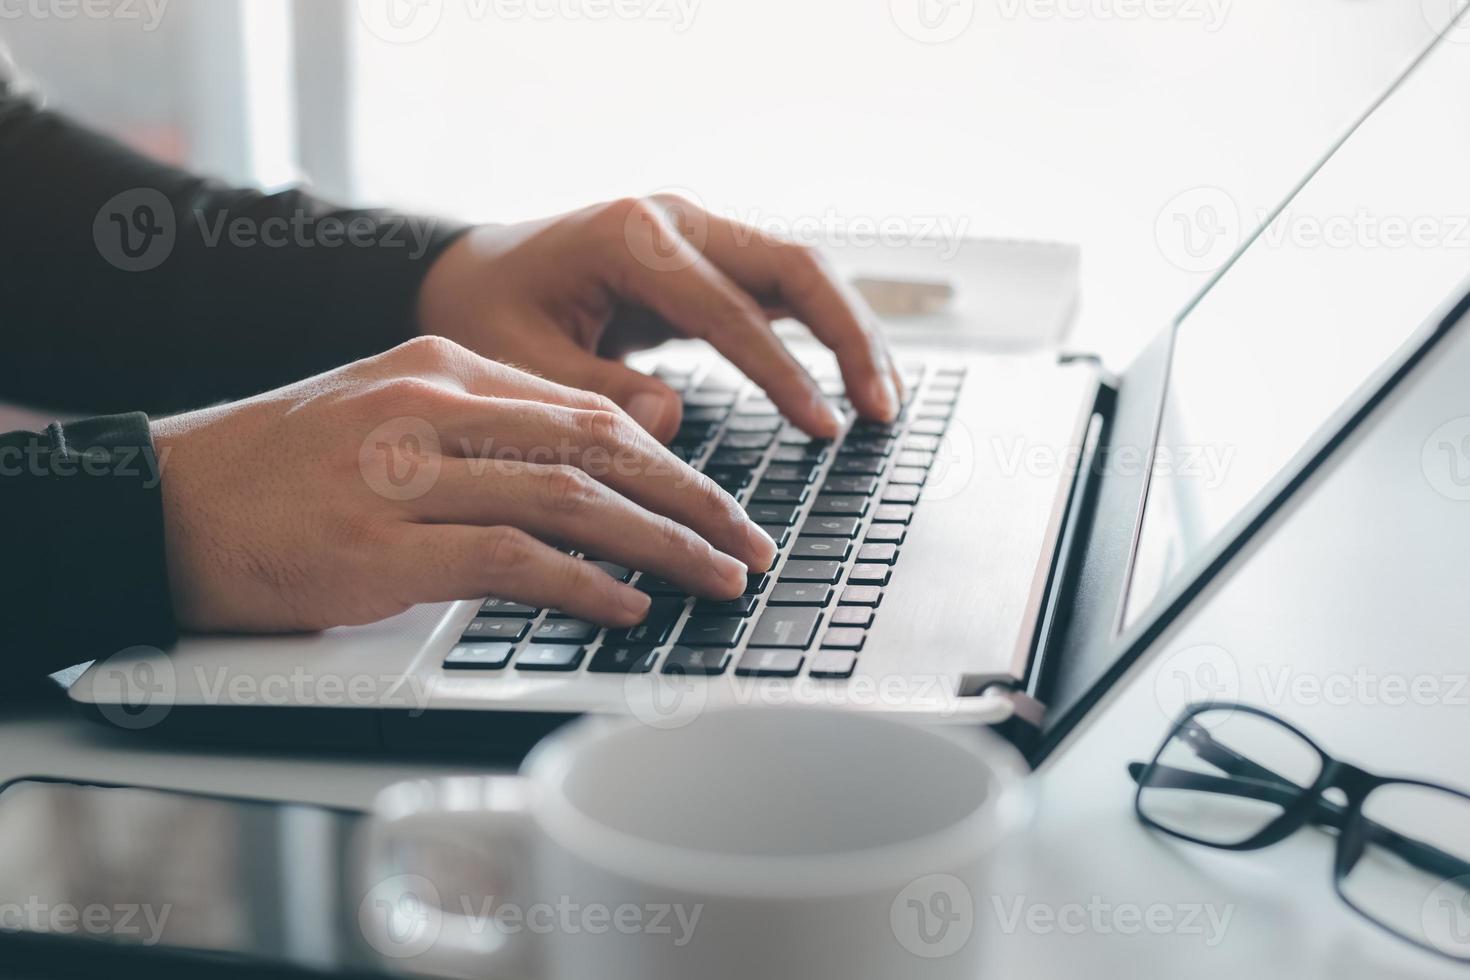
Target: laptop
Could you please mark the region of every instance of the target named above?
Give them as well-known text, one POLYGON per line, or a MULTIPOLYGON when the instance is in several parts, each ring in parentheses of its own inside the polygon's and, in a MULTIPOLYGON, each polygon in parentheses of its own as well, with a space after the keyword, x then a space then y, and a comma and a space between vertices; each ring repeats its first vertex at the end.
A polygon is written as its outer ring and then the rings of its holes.
MULTIPOLYGON (((1241 216, 1255 231, 1191 303, 1120 376, 1110 375, 1090 356, 985 356, 954 345, 894 343, 909 391, 901 418, 889 425, 852 418, 838 441, 816 444, 784 422, 761 394, 700 349, 659 351, 644 365, 683 393, 687 410, 673 450, 726 486, 781 545, 780 559, 734 602, 699 602, 658 578, 602 561, 602 569, 653 595, 645 623, 620 632, 494 597, 419 607, 377 624, 288 637, 188 636, 167 652, 136 647, 89 666, 70 683, 70 699, 89 716, 117 727, 163 735, 388 751, 513 755, 566 720, 588 712, 631 712, 653 725, 675 728, 714 704, 814 704, 996 728, 1039 761, 1311 478, 1463 316, 1470 261, 1470 186, 1462 177, 1470 151, 1470 45, 1436 41, 1422 52, 1272 213, 1241 216)), ((797 347, 828 395, 845 408, 839 376, 822 350, 797 347)), ((1233 206, 1224 191, 1208 191, 1211 205, 1233 206)))

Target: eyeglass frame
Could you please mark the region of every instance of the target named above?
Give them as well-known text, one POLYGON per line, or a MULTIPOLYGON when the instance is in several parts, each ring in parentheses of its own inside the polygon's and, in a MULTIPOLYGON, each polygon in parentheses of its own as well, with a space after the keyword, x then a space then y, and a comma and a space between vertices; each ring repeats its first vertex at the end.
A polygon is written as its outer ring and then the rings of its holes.
POLYGON ((1344 892, 1342 884, 1372 841, 1432 875, 1444 874, 1443 869, 1427 868, 1420 861, 1429 861, 1452 869, 1443 881, 1470 878, 1470 862, 1378 825, 1363 815, 1362 805, 1371 792, 1387 785, 1413 786, 1448 793, 1470 803, 1470 793, 1446 785, 1420 779, 1380 775, 1333 757, 1296 726, 1263 708, 1232 702, 1215 701, 1187 704, 1147 763, 1129 762, 1128 773, 1138 786, 1134 798, 1135 815, 1146 826, 1178 839, 1220 850, 1242 852, 1265 848, 1281 841, 1309 824, 1337 830, 1333 867, 1333 889, 1344 904, 1387 934, 1458 963, 1470 963, 1470 954, 1461 956, 1396 930, 1359 906, 1344 892), (1229 711, 1253 715, 1289 731, 1319 755, 1320 770, 1311 787, 1302 787, 1214 740, 1203 725, 1195 724, 1195 735, 1234 758, 1227 760, 1247 774, 1237 773, 1201 753, 1197 738, 1186 738, 1186 730, 1193 718, 1210 711, 1229 711), (1156 821, 1143 811, 1142 796, 1147 788, 1185 788, 1208 792, 1224 792, 1282 806, 1282 813, 1251 836, 1237 843, 1221 843, 1181 832, 1156 821), (1167 767, 1177 773, 1214 786, 1183 786, 1152 782, 1164 751, 1177 737, 1191 746, 1197 755, 1226 775, 1218 776, 1167 767), (1323 796, 1328 789, 1339 789, 1346 803, 1337 804, 1323 796), (1288 791, 1283 782, 1300 798, 1284 804, 1278 797, 1288 791), (1372 828, 1387 836, 1390 843, 1371 839, 1372 828), (1358 832, 1352 836, 1345 832, 1349 826, 1358 832), (1240 792, 1249 785, 1251 793, 1240 792))

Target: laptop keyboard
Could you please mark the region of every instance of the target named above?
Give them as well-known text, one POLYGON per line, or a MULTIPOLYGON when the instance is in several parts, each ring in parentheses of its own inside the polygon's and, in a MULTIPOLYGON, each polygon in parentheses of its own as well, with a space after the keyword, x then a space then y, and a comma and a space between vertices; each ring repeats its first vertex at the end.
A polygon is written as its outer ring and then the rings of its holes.
POLYGON ((651 595, 651 607, 645 621, 631 628, 607 630, 555 610, 543 610, 498 598, 487 598, 443 663, 452 670, 619 674, 655 671, 703 676, 796 677, 841 681, 853 674, 893 573, 918 501, 965 380, 960 368, 910 366, 903 371, 907 398, 897 421, 887 424, 856 419, 836 373, 814 373, 824 392, 849 420, 844 435, 834 442, 815 440, 783 421, 772 403, 746 382, 682 369, 655 372, 684 398, 684 419, 670 449, 736 497, 779 546, 773 570, 749 575, 743 596, 729 601, 696 600, 668 581, 610 562, 591 559, 605 572, 651 595))

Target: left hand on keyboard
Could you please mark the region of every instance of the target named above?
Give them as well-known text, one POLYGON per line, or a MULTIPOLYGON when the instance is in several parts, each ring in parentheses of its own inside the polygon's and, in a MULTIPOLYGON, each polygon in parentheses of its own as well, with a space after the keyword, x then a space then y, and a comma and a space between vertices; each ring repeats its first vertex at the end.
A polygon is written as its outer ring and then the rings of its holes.
POLYGON ((866 417, 889 422, 898 411, 900 382, 873 316, 812 250, 706 212, 687 201, 664 195, 599 205, 562 216, 524 224, 475 228, 446 250, 430 270, 420 294, 418 313, 422 333, 443 335, 494 359, 521 366, 560 382, 608 395, 661 441, 671 437, 680 423, 680 402, 672 389, 611 359, 680 336, 705 339, 764 389, 789 420, 813 436, 831 438, 842 423, 810 377, 770 328, 771 319, 792 314, 835 352, 853 406, 866 417))

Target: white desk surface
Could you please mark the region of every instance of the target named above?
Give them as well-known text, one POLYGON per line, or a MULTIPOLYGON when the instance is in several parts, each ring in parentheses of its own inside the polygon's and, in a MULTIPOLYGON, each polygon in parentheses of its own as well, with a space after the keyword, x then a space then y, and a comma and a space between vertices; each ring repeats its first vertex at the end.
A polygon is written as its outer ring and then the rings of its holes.
MULTIPOLYGON (((992 946, 998 976, 1218 976, 1451 977, 1463 971, 1381 935, 1345 908, 1331 891, 1329 838, 1308 831, 1268 850, 1244 855, 1214 852, 1157 838, 1134 821, 1126 762, 1147 757, 1183 700, 1181 681, 1214 682, 1241 700, 1263 705, 1294 720, 1332 753, 1382 772, 1418 775, 1470 786, 1470 686, 1465 637, 1470 636, 1470 502, 1443 495, 1446 473, 1426 470, 1420 450, 1441 423, 1469 415, 1470 331, 1463 331, 1375 421, 1202 602, 1169 634, 1035 778, 1040 797, 1036 820, 997 875, 995 894, 976 898, 977 936, 992 946), (1138 915, 1162 903, 1179 928, 1160 934, 1137 927, 1138 915)), ((6 711, 0 723, 0 780, 36 773, 364 807, 380 786, 407 777, 463 768, 227 752, 183 752, 157 748, 74 718, 65 710, 6 711)))

